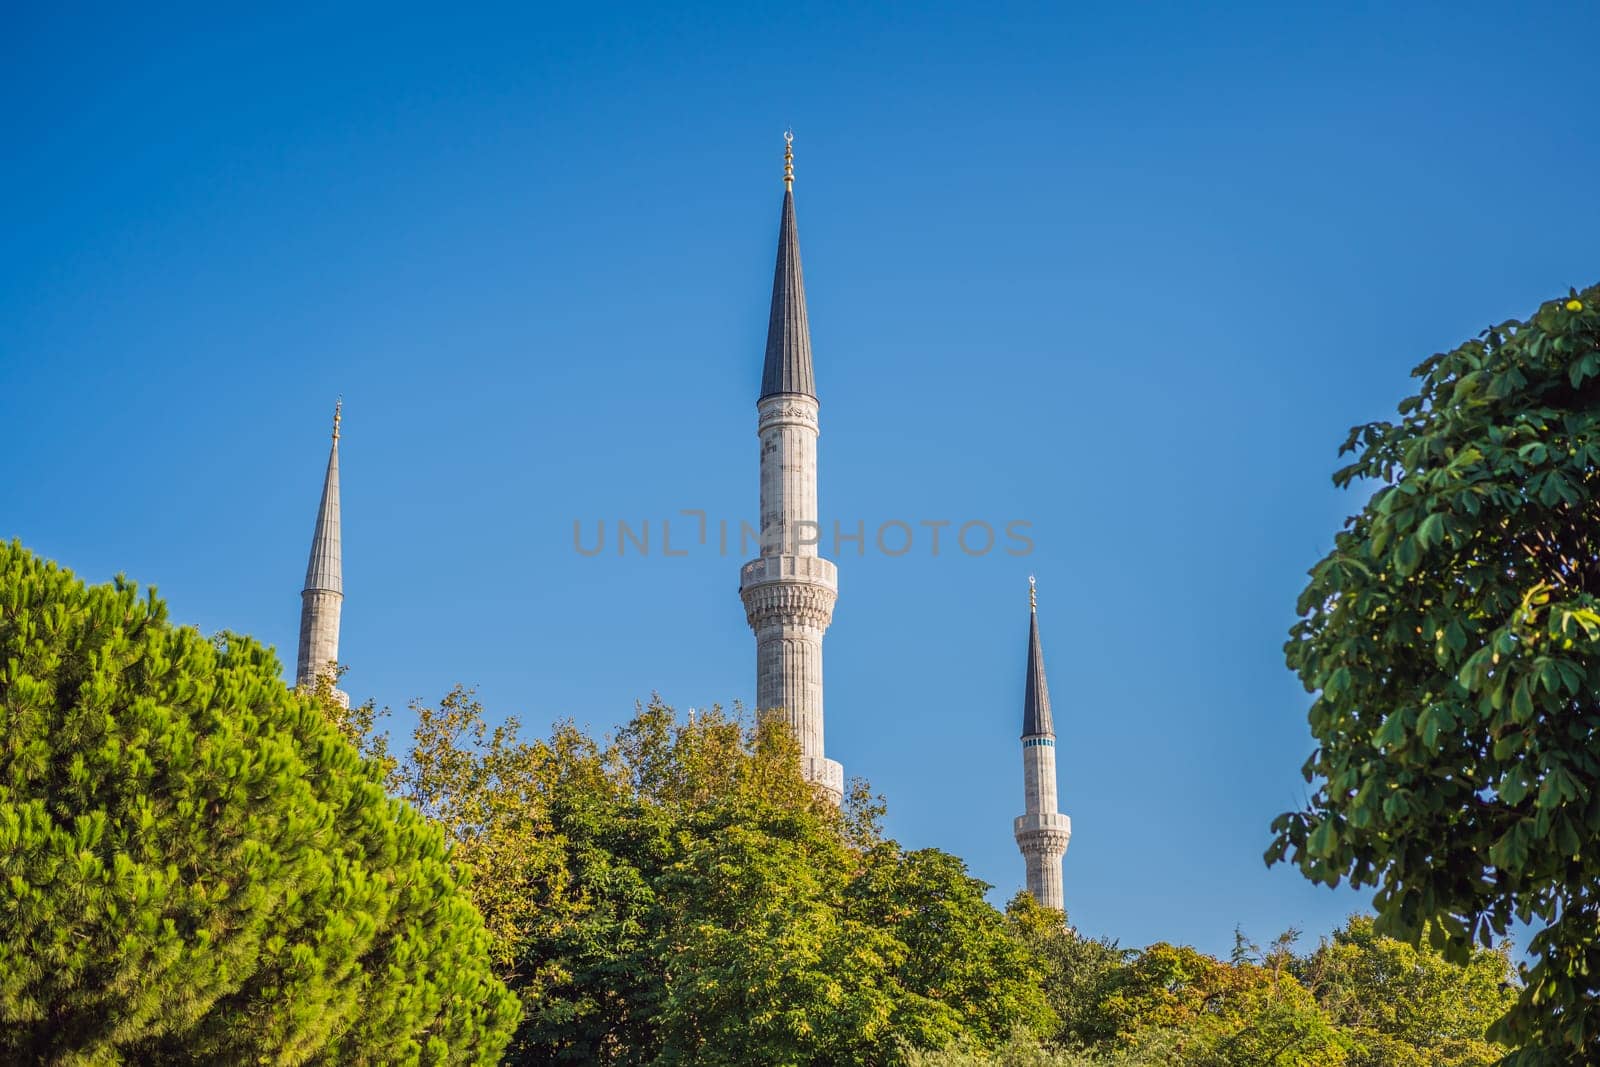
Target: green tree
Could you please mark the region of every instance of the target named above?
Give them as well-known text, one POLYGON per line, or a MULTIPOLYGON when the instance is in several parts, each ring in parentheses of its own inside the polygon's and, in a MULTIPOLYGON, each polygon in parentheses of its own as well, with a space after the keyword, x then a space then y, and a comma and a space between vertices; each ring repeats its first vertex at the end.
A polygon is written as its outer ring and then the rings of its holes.
POLYGON ((1308 991, 1290 973, 1285 945, 1259 964, 1244 958, 1226 964, 1191 948, 1159 943, 1150 946, 1120 973, 1100 1007, 1115 1029, 1112 1046, 1146 1053, 1160 1048, 1171 1062, 1198 1067, 1337 1067, 1345 1062, 1345 1040, 1308 991))
POLYGON ((1001 914, 982 899, 987 885, 969 876, 962 860, 933 848, 907 852, 891 841, 881 841, 864 853, 862 869, 851 879, 846 895, 846 912, 867 928, 885 935, 900 948, 891 956, 888 976, 895 1006, 890 1022, 898 1040, 919 1047, 939 1047, 955 1036, 987 1048, 1003 1043, 1017 1026, 1048 1036, 1059 1024, 1039 982, 1040 962, 1001 914))
POLYGON ((1486 1067, 1500 1062, 1509 1050, 1485 1039, 1486 1030, 1516 1001, 1508 947, 1475 950, 1466 965, 1453 964, 1436 952, 1376 934, 1372 917, 1356 915, 1309 955, 1294 962, 1294 971, 1332 1020, 1351 1039, 1348 1067, 1486 1067))
MULTIPOLYGON (((673 822, 681 844, 654 882, 661 907, 649 954, 663 978, 663 994, 657 1018, 662 1064, 725 1065, 860 1062, 883 1062, 895 1045, 894 1025, 905 1004, 884 973, 905 951, 882 929, 853 919, 842 905, 850 861, 823 821, 762 803, 729 799, 685 813, 673 822)), ((958 1026, 958 1013, 937 1002, 928 1006, 958 1026)))
POLYGON ((1008 909, 1010 921, 1020 927, 1020 936, 1047 965, 1043 977, 1072 1021, 1054 1042, 1042 1043, 1034 1033, 1019 1029, 1008 1041, 988 1050, 955 1041, 938 1052, 913 1054, 910 1061, 915 1067, 1264 1067, 1336 1067, 1345 1063, 1346 1040, 1291 973, 1292 955, 1283 939, 1260 961, 1244 940, 1234 963, 1225 963, 1191 949, 1156 943, 1140 953, 1128 953, 1107 944, 1079 938, 1065 926, 1061 913, 1042 908, 1021 896, 1008 909))
POLYGON ((1122 1048, 1102 1048, 1093 1050, 1053 1047, 1026 1029, 1019 1029, 1002 1045, 992 1050, 981 1050, 957 1045, 934 1051, 913 1050, 908 1054, 907 1067, 1173 1067, 1182 1063, 1175 1041, 1154 1039, 1138 1049, 1122 1048))
POLYGON ((1600 287, 1545 303, 1527 322, 1509 321, 1416 367, 1419 390, 1399 405, 1399 419, 1356 427, 1343 446, 1357 458, 1333 477, 1341 488, 1365 482, 1376 489, 1312 571, 1285 654, 1315 699, 1308 715, 1317 747, 1303 769, 1315 788, 1307 809, 1278 817, 1267 862, 1290 861, 1315 882, 1376 885, 1377 931, 1413 942, 1424 935, 1461 963, 1475 940, 1488 947, 1516 918, 1537 923, 1523 990, 1494 1036, 1526 1049, 1525 1061, 1600 1062, 1600 805, 1600 525, 1600 287))
POLYGON ((418 707, 418 730, 395 775, 402 793, 446 826, 486 918, 505 977, 524 1002, 524 1021, 507 1055, 512 1063, 703 1064, 896 1063, 908 1046, 939 1047, 959 1039, 985 1047, 1002 1042, 1018 1023, 1048 1031, 1054 1020, 1033 976, 1032 961, 958 860, 933 850, 907 852, 881 836, 882 803, 858 783, 840 811, 801 778, 795 738, 781 720, 747 719, 712 708, 683 722, 656 700, 603 743, 563 722, 546 739, 523 741, 514 719, 492 730, 471 694, 457 689, 436 708, 418 707))
POLYGON ((1007 905, 1006 916, 1013 937, 1028 949, 1039 968, 1039 980, 1046 998, 1060 1021, 1056 1042, 1071 1048, 1101 1045, 1113 1037, 1116 1029, 1100 1008, 1123 968, 1136 953, 1122 949, 1113 941, 1082 937, 1073 930, 1063 913, 1040 905, 1031 894, 1020 890, 1007 905))
POLYGON ((516 1003, 491 971, 481 919, 451 877, 441 833, 414 811, 385 795, 379 768, 364 761, 327 723, 315 701, 284 687, 274 655, 251 639, 228 634, 213 642, 168 622, 165 604, 123 580, 92 588, 14 543, 0 546, 0 1059, 15 1063, 493 1063, 515 1024, 516 1003))
POLYGON ((1052 1042, 1024 1029, 988 1050, 957 1039, 938 1051, 913 1053, 912 1067, 1229 1067, 1258 1064, 1364 1067, 1483 1067, 1498 1063, 1508 1050, 1485 1040, 1484 1031, 1514 998, 1507 948, 1476 951, 1466 967, 1449 962, 1439 953, 1374 934, 1371 917, 1355 916, 1306 956, 1295 954, 1296 931, 1290 929, 1263 950, 1238 931, 1228 963, 1189 949, 1159 943, 1138 954, 1075 935, 1059 912, 1043 908, 1021 893, 1006 909, 1014 934, 1042 965, 1043 986, 1065 1023, 1052 1042))

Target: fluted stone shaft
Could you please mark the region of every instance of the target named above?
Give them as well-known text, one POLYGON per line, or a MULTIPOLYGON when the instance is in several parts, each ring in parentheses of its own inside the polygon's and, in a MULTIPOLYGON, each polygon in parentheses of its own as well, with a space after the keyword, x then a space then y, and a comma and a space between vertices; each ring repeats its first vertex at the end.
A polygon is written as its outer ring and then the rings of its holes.
POLYGON ((1014 836, 1024 857, 1027 888, 1039 904, 1064 911, 1062 864, 1071 837, 1071 819, 1058 811, 1054 738, 1035 736, 1023 739, 1023 768, 1025 788, 1025 814, 1014 821, 1014 836))
POLYGON ((1031 813, 1058 811, 1058 799, 1053 738, 1029 738, 1034 744, 1023 747, 1023 762, 1025 789, 1025 811, 1031 813))
POLYGON ((741 570, 741 595, 757 645, 757 708, 781 711, 800 742, 803 773, 837 800, 843 795, 843 767, 824 757, 822 643, 837 596, 837 572, 833 563, 817 555, 816 441, 818 404, 814 398, 790 394, 764 398, 759 405, 758 433, 761 444, 761 554, 741 570))
POLYGON ((1059 813, 1041 813, 1015 819, 1014 834, 1024 858, 1027 889, 1042 906, 1064 911, 1064 897, 1062 862, 1070 841, 1071 825, 1069 817, 1059 813))
POLYGON ((768 557, 788 555, 817 557, 820 538, 817 497, 817 442, 819 435, 819 406, 816 398, 794 394, 782 394, 763 399, 758 406, 758 435, 760 439, 760 514, 761 556, 768 557))
MULTIPOLYGON (((339 656, 339 640, 342 594, 327 589, 307 589, 302 592, 302 603, 297 674, 297 685, 314 689, 319 676, 331 675, 339 656)), ((348 698, 341 692, 335 689, 335 698, 347 704, 348 698)))

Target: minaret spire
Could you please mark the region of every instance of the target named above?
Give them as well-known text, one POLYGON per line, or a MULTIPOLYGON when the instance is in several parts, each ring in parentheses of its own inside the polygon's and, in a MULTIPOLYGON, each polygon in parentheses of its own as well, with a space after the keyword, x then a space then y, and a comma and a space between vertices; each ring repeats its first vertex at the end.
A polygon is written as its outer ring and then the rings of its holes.
MULTIPOLYGON (((338 445, 342 415, 342 396, 337 400, 333 419, 330 449, 302 594, 302 608, 295 684, 305 688, 314 688, 321 677, 335 680, 342 601, 342 560, 338 445)), ((348 696, 334 688, 334 699, 348 707, 348 696)))
POLYGON ((1014 836, 1025 860, 1027 888, 1042 905, 1060 910, 1064 908, 1061 862, 1071 838, 1071 819, 1058 811, 1054 731, 1038 625, 1036 581, 1031 575, 1029 581, 1030 620, 1023 706, 1022 748, 1025 791, 1025 814, 1014 820, 1014 836))
MULTIPOLYGON (((1029 576, 1030 622, 1029 643, 1025 681, 1023 737, 1054 737, 1053 725, 1038 626, 1036 578, 1029 576)), ((1054 778, 1053 758, 1050 778, 1054 778)))
POLYGON ((785 134, 784 190, 761 392, 758 401, 758 434, 760 441, 760 555, 741 568, 740 594, 757 644, 757 710, 780 712, 795 732, 801 747, 802 773, 837 803, 843 792, 843 767, 823 754, 822 642, 837 595, 837 568, 818 554, 817 454, 818 410, 792 189, 792 134, 785 134))
POLYGON ((785 134, 785 190, 781 209, 777 257, 773 286, 761 394, 761 399, 780 394, 795 394, 816 398, 806 303, 793 196, 792 136, 785 134))

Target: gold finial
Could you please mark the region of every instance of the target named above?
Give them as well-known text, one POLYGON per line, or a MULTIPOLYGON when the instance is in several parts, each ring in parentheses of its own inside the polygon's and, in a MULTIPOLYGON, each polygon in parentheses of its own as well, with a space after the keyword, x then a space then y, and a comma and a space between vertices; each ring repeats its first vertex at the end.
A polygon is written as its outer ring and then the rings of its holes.
POLYGON ((793 170, 793 158, 792 145, 794 137, 792 130, 787 130, 784 135, 785 143, 785 167, 784 180, 786 187, 786 191, 792 191, 792 184, 794 179, 793 170))
POLYGON ((1030 611, 1036 613, 1037 607, 1036 578, 1034 575, 1030 575, 1028 580, 1030 588, 1029 594, 1030 602, 1030 611))
POLYGON ((340 425, 342 414, 342 393, 336 401, 336 406, 333 421, 332 440, 337 441, 340 437, 340 425))

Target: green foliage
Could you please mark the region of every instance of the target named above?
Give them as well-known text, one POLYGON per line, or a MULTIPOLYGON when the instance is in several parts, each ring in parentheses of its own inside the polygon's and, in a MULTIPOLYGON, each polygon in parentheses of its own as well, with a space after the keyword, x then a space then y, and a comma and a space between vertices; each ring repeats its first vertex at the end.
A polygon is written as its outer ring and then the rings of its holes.
POLYGON ((1600 1062, 1600 854, 1592 845, 1600 831, 1600 654, 1600 388, 1600 287, 1544 304, 1528 322, 1507 322, 1415 369, 1420 390, 1399 405, 1399 420, 1356 427, 1344 445, 1357 459, 1334 476, 1341 488, 1363 480, 1378 486, 1365 507, 1345 524, 1328 556, 1314 567, 1285 653, 1314 699, 1309 718, 1318 746, 1303 770, 1317 786, 1307 810, 1279 816, 1267 861, 1292 860, 1313 881, 1376 886, 1377 929, 1413 942, 1423 936, 1464 963, 1475 940, 1487 947, 1515 918, 1542 924, 1528 947, 1534 960, 1517 1003, 1494 1036, 1526 1048, 1526 1063, 1557 1057, 1600 1062))
POLYGON ((984 885, 969 877, 961 860, 934 849, 905 852, 892 842, 883 842, 865 853, 863 870, 852 879, 846 893, 848 913, 867 929, 881 932, 905 950, 891 973, 897 1008, 890 1020, 899 1039, 921 1047, 936 1047, 948 1041, 938 1033, 941 1028, 987 1048, 1003 1042, 1017 1025, 1046 1035, 1060 1024, 1038 984, 1038 961, 1014 935, 1005 917, 982 900, 984 885))
POLYGON ((935 1051, 913 1051, 908 1054, 907 1067, 1171 1067, 1182 1062, 1172 1042, 1154 1038, 1141 1049, 1111 1048, 1089 1051, 1077 1049, 1051 1047, 1026 1030, 1018 1030, 1001 1046, 991 1052, 955 1046, 935 1051))
POLYGON ((842 811, 823 801, 800 776, 797 743, 782 721, 749 721, 712 709, 680 724, 669 707, 653 702, 605 744, 565 723, 542 740, 522 741, 514 719, 492 730, 470 693, 457 689, 436 708, 420 707, 412 748, 395 773, 402 793, 446 826, 495 941, 494 953, 526 1009, 508 1063, 689 1064, 895 1063, 909 1046, 933 1048, 964 1040, 980 1048, 1002 1043, 1018 1024, 1048 1033, 1057 1023, 1036 981, 1032 958, 957 859, 933 850, 907 852, 880 835, 881 803, 857 785, 842 811))
POLYGON ((1122 950, 1112 943, 1079 937, 1058 912, 1042 908, 1022 892, 1007 907, 1014 933, 1042 964, 1041 977, 1049 1000, 1063 1021, 1055 1042, 1065 1048, 1085 1050, 1083 1063, 1242 1064, 1342 1064, 1344 1042, 1335 1024, 1291 974, 1293 931, 1278 940, 1264 959, 1256 959, 1257 949, 1240 935, 1232 963, 1225 964, 1191 949, 1157 943, 1141 953, 1122 950))
POLYGON ((1115 1028, 1114 1046, 1148 1052, 1152 1038, 1171 1050, 1176 1062, 1202 1067, 1249 1067, 1273 1064, 1298 1067, 1337 1067, 1344 1062, 1345 1041, 1309 992, 1286 971, 1287 958, 1269 959, 1264 967, 1245 959, 1227 964, 1189 948, 1157 943, 1144 950, 1122 973, 1100 1008, 1115 1028))
POLYGON ((315 700, 286 690, 273 655, 251 639, 227 634, 214 643, 168 623, 165 604, 124 581, 91 588, 14 544, 0 546, 0 1060, 59 1064, 309 1062, 368 1064, 495 1062, 515 1022, 516 1004, 490 970, 482 921, 452 880, 441 834, 408 807, 386 797, 380 773, 329 727, 315 700))
POLYGON ((1027 948, 1037 964, 1037 973, 1047 1000, 1061 1022, 1055 1040, 1066 1046, 1096 1046, 1112 1041, 1116 1029, 1100 1007, 1114 987, 1125 966, 1136 953, 1119 948, 1114 942, 1081 937, 1072 929, 1061 912, 1041 906, 1029 892, 1019 891, 1007 905, 1006 914, 1012 936, 1027 948))
POLYGON ((1049 1044, 1024 1030, 990 1051, 957 1042, 940 1051, 911 1054, 909 1062, 920 1067, 1243 1067, 1250 1065, 1325 1065, 1329 1067, 1483 1067, 1500 1062, 1507 1050, 1484 1040, 1484 1032, 1513 998, 1506 950, 1479 950, 1465 968, 1449 962, 1438 953, 1374 934, 1372 918, 1357 916, 1307 956, 1295 954, 1293 929, 1276 939, 1264 952, 1239 933, 1229 963, 1180 947, 1159 943, 1137 954, 1076 936, 1059 913, 1041 908, 1022 894, 1007 909, 1015 933, 1045 966, 1043 977, 1053 1005, 1070 1024, 1049 1044))
MULTIPOLYGON (((881 835, 882 803, 857 782, 841 811, 820 800, 799 774, 795 740, 782 721, 748 721, 713 709, 683 723, 656 701, 605 742, 563 722, 544 739, 525 741, 514 718, 492 729, 471 693, 457 688, 435 708, 416 705, 417 725, 407 756, 389 767, 395 788, 446 828, 494 939, 493 956, 525 1007, 507 1062, 529 1064, 892 1064, 1010 1067, 1214 1067, 1444 1064, 1459 1067, 1492 1061, 1482 1032, 1509 999, 1505 951, 1476 953, 1467 967, 1375 934, 1370 920, 1357 919, 1307 957, 1294 954, 1292 930, 1263 952, 1242 936, 1229 963, 1164 943, 1136 953, 1076 934, 1063 915, 1019 893, 1000 914, 958 860, 935 850, 906 851, 881 835)), ((370 735, 371 709, 343 713, 376 763, 388 756, 370 735)))
POLYGON ((1372 918, 1357 915, 1307 957, 1293 961, 1293 971, 1350 1041, 1349 1067, 1485 1067, 1500 1062, 1508 1050, 1485 1039, 1485 1030, 1515 1002, 1508 948, 1475 950, 1464 967, 1404 942, 1376 935, 1372 918))
POLYGON ((712 709, 682 724, 659 701, 641 710, 605 743, 564 722, 543 739, 525 742, 514 719, 491 729, 472 694, 457 688, 435 708, 420 706, 410 752, 392 771, 398 789, 447 828, 495 939, 494 956, 526 1009, 507 1062, 533 1064, 793 1064, 834 1062, 1085 1067, 1430 1064, 1466 1067, 1493 1053, 1482 1032, 1508 999, 1505 952, 1478 952, 1466 968, 1373 933, 1370 920, 1356 920, 1306 958, 1293 954, 1293 930, 1262 952, 1241 936, 1230 963, 1163 943, 1136 953, 1076 934, 1062 915, 1019 893, 1000 915, 957 859, 935 850, 907 851, 881 836, 882 803, 858 783, 841 811, 821 801, 799 774, 795 740, 781 721, 751 722, 712 709))

